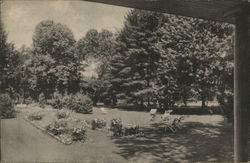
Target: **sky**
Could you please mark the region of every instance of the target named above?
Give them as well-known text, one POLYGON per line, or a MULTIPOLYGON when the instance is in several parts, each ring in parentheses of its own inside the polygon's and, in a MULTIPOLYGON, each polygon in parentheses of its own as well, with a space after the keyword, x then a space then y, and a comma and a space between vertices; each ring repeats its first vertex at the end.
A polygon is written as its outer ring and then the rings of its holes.
POLYGON ((1 6, 1 14, 3 23, 6 31, 8 35, 8 41, 14 43, 16 48, 19 48, 23 45, 29 46, 32 45, 32 38, 36 25, 43 20, 54 20, 55 22, 64 24, 68 26, 72 31, 76 40, 80 39, 85 35, 88 30, 94 28, 100 31, 102 29, 107 29, 113 32, 117 31, 123 27, 124 18, 127 13, 131 9, 127 8, 101 4, 81 1, 73 0, 9 0, 4 0, 1 6))

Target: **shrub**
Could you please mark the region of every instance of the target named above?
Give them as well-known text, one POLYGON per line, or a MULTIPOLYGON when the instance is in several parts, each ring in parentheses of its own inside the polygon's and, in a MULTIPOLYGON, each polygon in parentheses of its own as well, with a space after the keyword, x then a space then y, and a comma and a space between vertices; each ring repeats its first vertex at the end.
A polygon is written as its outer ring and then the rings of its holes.
POLYGON ((47 126, 46 129, 49 133, 51 133, 56 136, 64 135, 68 135, 72 141, 82 141, 86 140, 87 137, 86 136, 87 123, 84 121, 68 119, 59 119, 55 121, 47 126))
POLYGON ((68 126, 67 125, 67 121, 63 119, 58 119, 60 120, 55 121, 47 126, 46 130, 54 135, 60 135, 68 132, 69 130, 68 126))
POLYGON ((39 112, 34 112, 29 114, 28 117, 28 119, 33 121, 34 120, 41 120, 43 118, 44 114, 42 114, 42 113, 38 111, 39 112))
POLYGON ((33 99, 30 97, 29 97, 25 99, 24 102, 24 103, 28 105, 33 103, 33 99))
POLYGON ((229 121, 229 122, 233 122, 234 112, 233 105, 234 107, 234 95, 232 91, 225 91, 225 93, 219 93, 217 96, 218 101, 223 111, 224 115, 229 121))
POLYGON ((119 118, 115 118, 111 120, 110 130, 112 131, 114 136, 122 136, 123 130, 122 129, 123 125, 122 124, 122 120, 119 118))
POLYGON ((68 111, 62 110, 60 110, 56 112, 56 117, 59 119, 68 118, 70 114, 68 111))
POLYGON ((52 99, 48 101, 50 105, 52 105, 54 108, 59 109, 63 108, 63 100, 62 102, 63 96, 58 92, 54 92, 52 99))
POLYGON ((139 133, 139 126, 137 125, 129 125, 125 127, 124 126, 124 131, 123 132, 125 136, 134 135, 138 135, 139 133))
POLYGON ((91 127, 93 130, 97 128, 102 128, 106 126, 107 125, 106 120, 102 119, 101 119, 95 118, 97 119, 93 119, 91 122, 91 127))
POLYGON ((78 124, 73 127, 71 135, 72 135, 72 140, 75 141, 82 141, 86 139, 86 126, 84 125, 78 124))
POLYGON ((45 104, 46 104, 46 100, 44 95, 42 92, 39 96, 38 100, 39 102, 39 106, 43 108, 44 108, 45 104))
POLYGON ((72 104, 73 96, 72 94, 65 94, 61 100, 61 102, 64 108, 71 108, 72 104))
POLYGON ((9 95, 7 94, 0 94, 0 104, 1 118, 10 118, 14 117, 14 107, 13 102, 9 95))
POLYGON ((72 95, 72 100, 71 109, 79 113, 90 113, 94 110, 92 110, 93 104, 91 100, 87 95, 83 95, 79 93, 75 94, 73 97, 72 95))

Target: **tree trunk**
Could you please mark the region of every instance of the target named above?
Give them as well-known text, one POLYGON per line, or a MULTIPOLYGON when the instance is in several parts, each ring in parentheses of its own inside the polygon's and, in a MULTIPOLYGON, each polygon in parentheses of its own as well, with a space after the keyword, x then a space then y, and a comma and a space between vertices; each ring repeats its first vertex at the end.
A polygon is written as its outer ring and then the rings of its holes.
POLYGON ((115 95, 113 95, 112 98, 112 104, 115 105, 117 104, 117 99, 115 95))
POLYGON ((202 100, 202 108, 205 108, 206 106, 206 101, 204 97, 202 100))
POLYGON ((143 98, 141 98, 141 99, 140 104, 143 108, 144 104, 143 98))

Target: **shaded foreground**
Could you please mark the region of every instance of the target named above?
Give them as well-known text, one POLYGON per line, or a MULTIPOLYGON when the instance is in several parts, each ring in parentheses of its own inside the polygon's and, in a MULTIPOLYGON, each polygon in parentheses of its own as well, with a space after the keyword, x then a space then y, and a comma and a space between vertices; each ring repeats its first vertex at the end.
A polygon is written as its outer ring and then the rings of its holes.
POLYGON ((197 161, 214 161, 233 162, 233 132, 229 125, 225 125, 222 117, 218 115, 198 116, 189 116, 185 118, 184 123, 185 126, 183 130, 173 134, 169 132, 165 133, 163 131, 164 126, 157 120, 150 122, 148 113, 128 111, 123 111, 116 109, 108 110, 108 114, 101 114, 97 107, 92 115, 75 114, 74 116, 86 119, 97 117, 108 119, 120 116, 126 124, 132 122, 140 125, 142 130, 146 135, 143 137, 111 137, 108 133, 101 131, 96 131, 88 130, 89 141, 82 143, 78 142, 68 146, 61 143, 37 129, 29 123, 18 116, 17 118, 1 120, 1 135, 2 161, 15 162, 49 162, 73 161, 96 162, 102 161, 105 162, 124 162, 129 161, 150 162, 169 161, 167 162, 178 161, 184 162, 197 161))

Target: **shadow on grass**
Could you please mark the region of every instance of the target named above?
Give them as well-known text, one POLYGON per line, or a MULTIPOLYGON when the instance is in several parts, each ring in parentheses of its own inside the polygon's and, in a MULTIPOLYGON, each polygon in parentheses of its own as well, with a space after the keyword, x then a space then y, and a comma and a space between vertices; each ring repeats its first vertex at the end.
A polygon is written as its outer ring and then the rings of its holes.
POLYGON ((172 162, 176 161, 181 162, 207 161, 220 162, 233 162, 233 130, 229 128, 222 125, 215 126, 211 125, 207 125, 200 123, 193 123, 185 123, 185 126, 186 127, 174 134, 170 132, 164 132, 164 125, 155 123, 148 127, 141 128, 145 135, 144 137, 132 137, 134 138, 123 137, 117 138, 113 137, 114 142, 120 150, 115 153, 123 157, 129 161, 141 161, 140 158, 146 158, 151 162, 172 162))

